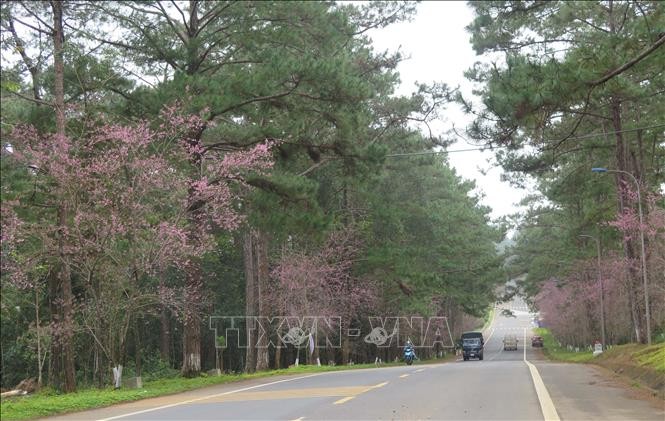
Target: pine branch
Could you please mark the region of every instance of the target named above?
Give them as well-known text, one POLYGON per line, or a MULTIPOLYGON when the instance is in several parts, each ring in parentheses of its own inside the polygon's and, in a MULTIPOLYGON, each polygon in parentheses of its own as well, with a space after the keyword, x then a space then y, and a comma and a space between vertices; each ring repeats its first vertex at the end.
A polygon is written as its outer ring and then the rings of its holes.
POLYGON ((633 59, 619 67, 607 74, 603 77, 597 80, 588 83, 592 86, 596 86, 601 84, 620 74, 629 69, 652 53, 661 46, 665 43, 665 34, 662 34, 658 40, 651 46, 649 48, 633 59))

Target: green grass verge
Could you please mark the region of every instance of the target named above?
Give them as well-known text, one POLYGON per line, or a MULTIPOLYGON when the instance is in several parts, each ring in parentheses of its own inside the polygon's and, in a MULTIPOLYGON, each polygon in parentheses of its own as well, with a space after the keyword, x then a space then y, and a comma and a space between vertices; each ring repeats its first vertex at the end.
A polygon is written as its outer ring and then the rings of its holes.
POLYGON ((495 309, 492 305, 489 309, 485 315, 484 320, 484 322, 483 326, 478 330, 482 331, 486 330, 491 324, 493 320, 494 316, 495 309))
POLYGON ((596 357, 588 350, 577 353, 562 349, 549 331, 542 329, 535 329, 535 333, 542 336, 544 340, 544 352, 550 359, 569 362, 591 363, 602 367, 625 379, 627 383, 636 388, 648 388, 653 395, 661 399, 665 399, 665 347, 665 343, 659 343, 651 345, 637 344, 635 343, 613 346, 606 350, 600 355, 596 357))
MULTIPOLYGON (((283 369, 248 374, 215 376, 192 378, 174 378, 157 380, 144 383, 144 387, 140 389, 123 389, 115 390, 111 388, 103 389, 92 388, 80 390, 74 393, 66 394, 57 394, 50 390, 46 389, 32 395, 3 399, 0 405, 0 419, 4 421, 23 420, 103 407, 115 404, 177 393, 205 387, 251 379, 282 375, 291 375, 344 370, 375 368, 376 364, 357 364, 349 366, 321 366, 305 365, 283 369)), ((380 367, 404 365, 402 362, 383 363, 380 367)), ((425 361, 415 361, 416 365, 425 361)))
POLYGON ((627 364, 630 364, 665 373, 665 343, 660 343, 651 345, 633 344, 629 344, 613 346, 598 357, 593 357, 593 353, 587 350, 579 352, 572 352, 565 348, 560 347, 554 337, 548 329, 544 328, 534 328, 535 334, 542 336, 544 341, 544 352, 550 359, 568 362, 596 362, 602 365, 605 362, 616 362, 621 361, 627 364))
POLYGON ((632 365, 665 374, 665 343, 660 343, 651 345, 635 344, 629 344, 614 346, 605 352, 597 359, 599 364, 608 363, 619 363, 627 365, 632 365))
POLYGON ((648 346, 633 353, 632 356, 640 366, 651 368, 659 372, 665 373, 665 343, 660 343, 654 345, 648 346))
POLYGON ((535 334, 543 337, 543 350, 546 356, 553 360, 568 362, 580 362, 578 363, 588 362, 594 359, 592 352, 587 350, 578 352, 570 351, 566 348, 560 347, 557 341, 548 329, 544 328, 536 328, 534 330, 535 334))

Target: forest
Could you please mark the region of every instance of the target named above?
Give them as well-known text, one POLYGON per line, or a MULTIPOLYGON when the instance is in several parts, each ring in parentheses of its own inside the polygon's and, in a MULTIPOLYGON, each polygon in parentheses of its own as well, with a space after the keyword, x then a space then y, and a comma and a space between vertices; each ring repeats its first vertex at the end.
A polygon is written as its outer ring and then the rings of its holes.
MULTIPOLYGON (((665 73, 665 5, 658 2, 582 2, 498 1, 469 3, 476 17, 468 26, 470 42, 481 60, 465 74, 477 87, 475 101, 443 82, 417 85, 409 96, 398 96, 400 54, 374 50, 368 31, 413 18, 418 6, 415 2, 111 1, 2 1, 1 154, 1 387, 10 388, 29 376, 61 392, 114 385, 119 375, 149 378, 198 376, 214 368, 227 372, 252 372, 291 366, 299 355, 303 363, 342 364, 391 360, 400 352, 396 344, 381 355, 365 341, 340 337, 341 346, 317 348, 313 355, 294 346, 269 347, 278 331, 244 338, 247 348, 231 347, 235 340, 210 327, 211 316, 341 317, 341 330, 371 331, 370 317, 445 317, 452 336, 481 326, 493 304, 506 298, 503 284, 514 278, 556 336, 568 345, 591 344, 603 324, 607 344, 665 340, 665 73), (523 201, 528 212, 493 221, 473 182, 459 177, 444 153, 452 137, 419 130, 445 113, 447 107, 461 105, 475 120, 466 133, 480 147, 492 149, 511 184, 535 183, 538 191, 523 201), (504 247, 510 231, 512 246, 504 247)), ((439 348, 427 348, 421 358, 439 357, 439 348)))

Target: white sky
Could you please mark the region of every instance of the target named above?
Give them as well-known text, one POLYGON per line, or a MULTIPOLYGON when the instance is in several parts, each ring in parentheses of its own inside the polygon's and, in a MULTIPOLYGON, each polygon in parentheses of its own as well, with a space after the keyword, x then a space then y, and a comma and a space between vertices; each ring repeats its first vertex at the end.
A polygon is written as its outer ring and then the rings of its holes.
MULTIPOLYGON (((471 94, 472 84, 464 78, 463 72, 480 59, 472 49, 469 40, 470 36, 464 28, 473 20, 473 11, 463 1, 425 1, 417 6, 417 13, 412 21, 395 24, 369 33, 376 51, 401 51, 406 58, 398 67, 402 83, 397 93, 407 95, 415 90, 415 83, 443 82, 452 87, 459 86, 466 97, 471 94)), ((474 151, 450 154, 450 162, 462 177, 475 180, 479 190, 485 195, 483 203, 493 209, 491 216, 495 218, 516 212, 518 208, 517 203, 527 194, 525 190, 512 187, 506 182, 500 182, 501 168, 493 165, 493 152, 474 151)), ((457 105, 450 105, 446 111, 439 113, 443 117, 432 125, 435 135, 441 134, 454 126, 460 134, 471 120, 457 105)), ((453 150, 473 147, 462 139, 448 149, 453 150)))

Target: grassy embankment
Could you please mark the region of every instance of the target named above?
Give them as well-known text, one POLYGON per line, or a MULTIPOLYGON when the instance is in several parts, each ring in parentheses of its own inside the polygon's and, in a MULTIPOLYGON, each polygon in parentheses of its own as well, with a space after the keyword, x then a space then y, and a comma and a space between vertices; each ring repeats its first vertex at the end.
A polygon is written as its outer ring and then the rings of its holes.
POLYGON ((491 324, 493 320, 495 311, 495 309, 492 305, 485 314, 483 318, 484 324, 483 322, 483 326, 478 330, 482 331, 486 330, 491 324))
POLYGON ((641 344, 629 344, 614 346, 595 358, 590 351, 573 352, 559 346, 557 341, 546 328, 535 329, 536 334, 541 335, 544 340, 544 353, 549 359, 568 362, 591 363, 613 371, 617 375, 628 379, 632 386, 640 388, 645 387, 651 389, 657 397, 665 400, 665 343, 654 344, 649 346, 641 344))
MULTIPOLYGON (((139 389, 99 389, 95 388, 83 389, 71 394, 57 394, 47 389, 31 395, 3 399, 0 406, 0 417, 3 421, 20 420, 42 417, 109 406, 115 404, 177 393, 205 387, 251 379, 282 375, 293 375, 356 369, 376 368, 376 364, 358 364, 347 366, 321 366, 305 365, 294 367, 249 374, 213 376, 186 379, 181 377, 157 380, 144 383, 144 387, 139 389)), ((381 364, 380 367, 402 365, 403 362, 381 364)), ((426 361, 416 361, 415 365, 426 361)))

